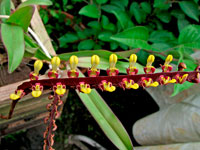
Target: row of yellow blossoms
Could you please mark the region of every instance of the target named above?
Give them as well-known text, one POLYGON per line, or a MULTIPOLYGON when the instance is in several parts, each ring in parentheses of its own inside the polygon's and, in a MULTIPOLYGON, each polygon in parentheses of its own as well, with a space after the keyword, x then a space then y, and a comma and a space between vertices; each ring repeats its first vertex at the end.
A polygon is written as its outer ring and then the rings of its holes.
MULTIPOLYGON (((146 87, 157 87, 159 84, 164 85, 171 83, 179 83, 181 84, 187 80, 188 74, 181 75, 177 74, 174 78, 172 78, 168 76, 160 75, 159 80, 160 81, 155 81, 154 82, 152 78, 142 77, 141 80, 140 84, 143 88, 146 87)), ((90 77, 94 78, 99 76, 100 75, 100 71, 97 67, 100 62, 100 60, 99 56, 95 55, 94 54, 91 58, 91 68, 89 68, 87 72, 89 77, 90 77)), ((79 74, 79 73, 77 69, 78 61, 78 57, 74 55, 72 55, 69 60, 69 64, 70 68, 67 72, 69 78, 78 78, 79 74)), ((59 77, 59 73, 60 59, 59 57, 53 57, 51 61, 51 68, 48 73, 48 76, 50 79, 54 79, 59 77)), ((116 67, 117 59, 118 59, 116 54, 111 54, 109 58, 109 67, 107 70, 107 75, 110 76, 117 76, 119 73, 119 71, 116 67)), ((125 70, 127 71, 127 75, 136 75, 138 72, 138 70, 135 65, 136 65, 137 60, 137 56, 138 55, 132 54, 129 59, 129 67, 125 70)), ((34 64, 34 71, 30 73, 30 80, 38 80, 39 78, 39 71, 42 69, 43 63, 41 60, 36 60, 34 64)), ((137 89, 139 88, 139 84, 134 82, 134 80, 123 78, 119 85, 121 87, 124 89, 137 89)), ((145 74, 153 74, 156 70, 154 66, 152 66, 152 62, 153 63, 155 59, 154 55, 149 55, 146 66, 145 65, 144 70, 145 74)), ((105 81, 107 80, 102 80, 100 84, 99 82, 98 88, 102 90, 103 91, 107 91, 111 92, 115 91, 116 87, 110 82, 105 81)), ((161 65, 162 71, 164 73, 172 71, 173 67, 169 64, 173 59, 173 55, 168 55, 165 61, 164 65, 161 65)), ((32 86, 32 96, 34 97, 38 97, 42 94, 43 88, 43 87, 40 83, 36 83, 36 84, 32 86)), ((88 94, 92 91, 91 90, 90 85, 84 82, 80 82, 76 87, 79 91, 88 94)), ((59 82, 53 87, 54 92, 57 94, 62 96, 66 91, 66 86, 59 82)), ((16 100, 21 98, 25 95, 24 90, 16 90, 15 93, 10 95, 11 100, 16 100)), ((181 62, 180 66, 179 71, 181 71, 186 68, 185 64, 181 62)), ((198 77, 199 79, 199 73, 198 75, 197 79, 198 77)))

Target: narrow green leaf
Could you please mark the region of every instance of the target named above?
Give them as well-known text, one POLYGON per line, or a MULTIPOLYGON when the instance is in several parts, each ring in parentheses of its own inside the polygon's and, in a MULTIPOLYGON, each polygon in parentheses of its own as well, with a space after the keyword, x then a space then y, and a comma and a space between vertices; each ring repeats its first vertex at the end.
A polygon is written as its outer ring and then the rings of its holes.
POLYGON ((123 126, 119 120, 112 111, 102 98, 97 92, 97 91, 93 89, 90 94, 84 94, 77 91, 76 91, 82 101, 92 115, 99 125, 105 134, 118 149, 125 150, 132 150, 133 148, 132 143, 128 134, 123 126))
POLYGON ((97 0, 95 1, 99 4, 103 4, 107 2, 109 0, 97 0))
POLYGON ((81 9, 79 12, 79 14, 84 15, 88 17, 95 18, 99 18, 100 16, 100 12, 96 5, 87 5, 82 8, 81 9))
POLYGON ((9 0, 1 0, 0 3, 0 15, 10 15, 11 11, 10 8, 11 10, 11 1, 9 0))
POLYGON ((103 15, 102 14, 101 20, 101 24, 103 28, 109 24, 109 20, 107 16, 103 15))
POLYGON ((94 41, 89 39, 90 40, 85 40, 80 42, 78 45, 78 50, 89 50, 93 48, 95 43, 94 41))
POLYGON ((27 6, 16 10, 9 18, 6 22, 7 23, 13 24, 21 26, 24 30, 26 33, 28 29, 28 27, 29 25, 35 10, 35 6, 27 6))
POLYGON ((8 70, 10 73, 12 72, 18 67, 22 60, 24 53, 24 47, 25 49, 24 40, 24 34, 23 29, 19 26, 12 25, 6 24, 2 23, 4 24, 1 24, 1 35, 3 43, 7 51, 8 55, 8 66, 9 66, 8 70))
POLYGON ((126 29, 134 26, 133 22, 132 21, 129 17, 127 13, 123 11, 119 10, 113 10, 112 12, 116 17, 120 23, 123 29, 126 29))
POLYGON ((195 2, 189 1, 181 1, 179 4, 182 10, 186 15, 195 20, 198 22, 199 22, 199 15, 198 4, 193 3, 195 2))
POLYGON ((52 5, 52 2, 49 0, 28 0, 24 2, 19 5, 18 8, 27 7, 25 6, 34 5, 52 5))
POLYGON ((98 40, 99 38, 101 41, 110 42, 111 41, 110 37, 112 36, 112 32, 106 31, 101 32, 98 36, 98 40))

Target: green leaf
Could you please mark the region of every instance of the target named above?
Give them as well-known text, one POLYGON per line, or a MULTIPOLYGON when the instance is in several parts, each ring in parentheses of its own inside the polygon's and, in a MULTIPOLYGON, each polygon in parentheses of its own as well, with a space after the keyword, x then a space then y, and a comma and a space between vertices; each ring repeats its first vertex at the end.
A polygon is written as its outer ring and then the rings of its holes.
POLYGON ((10 15, 11 11, 10 8, 11 10, 11 1, 9 0, 1 0, 0 3, 0 15, 10 15))
POLYGON ((79 12, 79 14, 84 15, 88 17, 95 18, 99 18, 100 16, 100 12, 96 5, 87 5, 82 8, 81 9, 79 12))
POLYGON ((95 1, 99 4, 103 4, 107 2, 109 0, 97 0, 95 1))
POLYGON ((38 49, 35 54, 34 57, 38 58, 36 59, 44 60, 51 61, 50 58, 48 58, 44 52, 40 49, 38 49))
POLYGON ((28 0, 24 2, 19 5, 18 8, 27 7, 25 6, 34 5, 52 5, 52 2, 49 0, 28 0))
POLYGON ((78 37, 76 34, 72 33, 67 33, 58 39, 60 44, 60 48, 61 47, 65 46, 67 43, 72 43, 80 39, 78 37))
POLYGON ((110 50, 114 50, 118 48, 119 44, 116 42, 110 42, 110 50))
POLYGON ((178 39, 179 44, 181 44, 185 46, 186 47, 196 48, 200 48, 199 45, 200 47, 200 26, 198 25, 190 25, 188 26, 181 31, 179 36, 178 39))
POLYGON ((198 4, 199 0, 194 0, 194 2, 198 4))
POLYGON ((159 9, 165 10, 169 9, 170 5, 170 4, 166 2, 169 0, 154 0, 154 5, 152 5, 156 8, 161 8, 159 9))
POLYGON ((185 17, 185 15, 183 11, 179 9, 174 9, 171 11, 171 15, 177 18, 178 19, 184 19, 185 17))
POLYGON ((130 7, 130 13, 135 17, 136 21, 140 24, 145 21, 146 17, 146 15, 145 11, 142 10, 137 2, 133 2, 130 7))
POLYGON ((169 13, 166 11, 160 11, 162 12, 158 12, 156 15, 161 21, 165 23, 169 23, 171 21, 171 17, 170 13, 169 13))
POLYGON ((141 4, 141 8, 144 9, 142 10, 148 14, 152 13, 151 12, 151 7, 150 3, 146 2, 142 2, 141 4))
POLYGON ((7 19, 6 23, 14 24, 17 25, 21 26, 24 30, 26 33, 30 24, 30 22, 35 10, 35 6, 27 6, 16 10, 9 18, 10 19, 7 19))
POLYGON ((118 11, 119 10, 123 11, 126 10, 119 7, 120 6, 112 5, 104 5, 100 8, 103 10, 108 13, 113 13, 113 11, 118 11))
POLYGON ((103 15, 102 14, 101 23, 101 24, 103 28, 109 24, 109 20, 107 16, 103 15))
POLYGON ((120 23, 121 27, 124 29, 129 28, 134 26, 134 25, 132 21, 129 17, 127 13, 123 11, 119 10, 113 10, 112 12, 116 17, 120 23))
POLYGON ((191 18, 197 21, 198 23, 199 21, 199 14, 198 5, 191 1, 181 1, 179 4, 184 13, 191 18))
POLYGON ((177 22, 179 31, 180 33, 184 28, 190 24, 190 22, 184 18, 182 19, 178 19, 178 24, 177 22))
POLYGON ((98 35, 98 39, 102 40, 100 41, 110 42, 111 41, 110 37, 112 36, 112 33, 108 31, 104 31, 102 32, 98 35))
POLYGON ((92 28, 99 30, 101 29, 101 26, 98 21, 92 21, 87 24, 87 25, 92 28))
POLYGON ((18 67, 22 60, 24 53, 24 47, 25 49, 24 40, 24 34, 23 29, 19 26, 12 25, 6 24, 2 23, 4 24, 1 24, 1 35, 3 43, 7 51, 8 55, 8 66, 9 66, 8 70, 10 73, 12 72, 18 67))
MULTIPOLYGON (((133 148, 133 146, 129 136, 125 129, 119 120, 115 115, 110 108, 103 99, 98 93, 97 91, 93 89, 90 94, 86 94, 76 91, 82 101, 92 115, 99 125, 105 134, 112 142, 118 149, 128 150, 132 150, 133 148)), ((82 75, 81 73, 81 77, 84 77, 83 73, 82 75)))
POLYGON ((140 26, 136 27, 134 27, 126 30, 122 32, 111 37, 111 39, 119 42, 131 47, 136 48, 140 48, 148 50, 151 50, 151 46, 147 43, 148 36, 149 36, 147 28, 140 26))
POLYGON ((128 6, 128 4, 129 0, 111 0, 111 2, 110 3, 120 7, 123 8, 128 6))
POLYGON ((167 42, 167 43, 172 41, 176 40, 176 39, 172 32, 168 32, 167 30, 156 30, 158 31, 153 31, 150 35, 149 41, 151 42, 158 43, 167 42))
POLYGON ((78 50, 91 50, 94 46, 95 42, 94 41, 89 39, 90 40, 85 40, 80 42, 78 45, 78 50))

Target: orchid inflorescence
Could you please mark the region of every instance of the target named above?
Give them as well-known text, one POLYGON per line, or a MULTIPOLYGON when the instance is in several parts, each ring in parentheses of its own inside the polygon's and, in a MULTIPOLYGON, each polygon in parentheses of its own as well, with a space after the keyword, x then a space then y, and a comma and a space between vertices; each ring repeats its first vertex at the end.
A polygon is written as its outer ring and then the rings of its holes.
POLYGON ((90 93, 92 88, 99 89, 105 91, 112 92, 116 90, 116 87, 120 87, 125 90, 128 89, 137 89, 140 87, 146 88, 151 87, 156 87, 159 85, 166 85, 172 83, 182 84, 186 81, 196 83, 200 83, 200 65, 193 71, 187 72, 183 70, 186 69, 186 65, 184 63, 180 63, 178 67, 178 71, 172 72, 173 67, 169 64, 173 59, 173 55, 168 55, 163 66, 161 64, 162 72, 155 74, 156 68, 152 65, 155 59, 155 55, 150 55, 147 60, 147 64, 144 68, 144 74, 138 74, 138 69, 136 68, 137 56, 138 55, 132 54, 129 59, 129 65, 126 69, 127 75, 119 75, 119 70, 116 66, 118 58, 116 54, 111 54, 109 58, 109 66, 107 70, 107 76, 100 76, 100 69, 97 68, 100 62, 100 57, 94 54, 91 58, 91 68, 87 70, 88 77, 79 77, 79 72, 77 68, 78 62, 78 57, 74 55, 71 56, 68 63, 69 63, 70 68, 67 72, 68 78, 59 78, 59 74, 61 71, 59 70, 60 62, 60 58, 56 56, 52 58, 51 63, 51 68, 48 72, 49 79, 43 79, 39 80, 39 71, 42 69, 43 63, 41 60, 36 60, 34 64, 34 71, 30 73, 30 81, 22 83, 13 94, 11 94, 9 98, 13 100, 11 108, 8 117, 0 115, 1 118, 7 119, 11 118, 15 106, 19 99, 31 92, 33 97, 38 97, 42 95, 43 90, 48 89, 52 89, 54 93, 54 96, 50 95, 49 99, 54 99, 51 103, 47 105, 47 110, 49 110, 49 116, 45 118, 45 123, 49 123, 44 133, 44 150, 48 147, 49 150, 52 150, 54 133, 53 135, 51 131, 55 131, 57 127, 55 123, 55 119, 59 117, 59 113, 58 108, 64 102, 60 99, 66 92, 66 88, 72 88, 76 89, 80 92, 88 94, 90 93))

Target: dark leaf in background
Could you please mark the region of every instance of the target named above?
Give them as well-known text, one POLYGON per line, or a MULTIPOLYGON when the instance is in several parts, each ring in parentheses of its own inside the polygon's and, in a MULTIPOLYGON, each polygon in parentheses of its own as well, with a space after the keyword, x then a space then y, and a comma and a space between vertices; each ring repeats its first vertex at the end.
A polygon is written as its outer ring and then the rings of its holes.
POLYGON ((163 22, 165 23, 169 23, 171 21, 171 17, 170 13, 169 13, 166 11, 161 11, 157 13, 157 17, 163 22))
POLYGON ((199 21, 199 15, 198 4, 196 4, 192 1, 182 1, 179 3, 180 7, 185 14, 191 18, 197 21, 198 23, 199 21))
POLYGON ((167 4, 168 0, 154 0, 154 5, 152 5, 156 8, 159 8, 163 10, 166 10, 170 8, 170 4, 168 2, 167 4))
POLYGON ((76 41, 79 40, 78 36, 76 34, 72 33, 67 33, 58 39, 60 44, 60 47, 64 47, 67 43, 71 43, 76 41))
POLYGON ((139 5, 141 5, 141 7, 145 13, 146 12, 148 14, 152 13, 151 12, 151 7, 150 3, 146 2, 143 2, 139 5))
POLYGON ((103 4, 107 2, 109 0, 97 0, 95 1, 99 4, 103 4))
POLYGON ((135 17, 136 21, 140 24, 145 21, 146 17, 146 12, 142 9, 140 7, 138 3, 137 2, 133 2, 130 7, 130 13, 135 17))
POLYGON ((106 31, 101 32, 98 36, 98 40, 99 38, 101 41, 110 42, 111 41, 110 37, 112 36, 112 32, 106 31))
POLYGON ((94 41, 89 39, 90 40, 85 40, 80 42, 78 45, 78 50, 90 50, 94 47, 95 43, 94 41))

